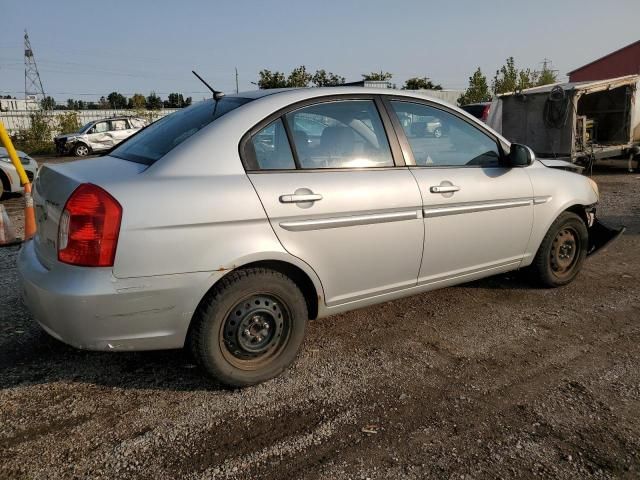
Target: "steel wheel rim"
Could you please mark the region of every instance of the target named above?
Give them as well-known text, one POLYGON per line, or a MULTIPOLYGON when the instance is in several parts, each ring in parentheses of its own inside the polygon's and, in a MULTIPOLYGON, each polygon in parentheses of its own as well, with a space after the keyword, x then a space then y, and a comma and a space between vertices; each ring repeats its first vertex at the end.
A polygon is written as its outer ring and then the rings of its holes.
POLYGON ((573 272, 579 260, 581 248, 582 247, 580 237, 577 231, 572 227, 563 227, 556 235, 551 245, 550 260, 551 269, 554 275, 561 279, 569 277, 573 272))
POLYGON ((241 301, 236 303, 226 314, 219 333, 219 344, 224 357, 232 366, 245 370, 254 370, 265 367, 281 354, 289 340, 292 325, 290 313, 285 303, 275 295, 262 293, 249 295, 241 301))
POLYGON ((439 138, 442 136, 442 132, 440 128, 436 128, 434 131, 434 137, 439 138))
POLYGON ((76 148, 76 151, 79 156, 86 156, 88 153, 88 148, 84 146, 80 146, 76 148))

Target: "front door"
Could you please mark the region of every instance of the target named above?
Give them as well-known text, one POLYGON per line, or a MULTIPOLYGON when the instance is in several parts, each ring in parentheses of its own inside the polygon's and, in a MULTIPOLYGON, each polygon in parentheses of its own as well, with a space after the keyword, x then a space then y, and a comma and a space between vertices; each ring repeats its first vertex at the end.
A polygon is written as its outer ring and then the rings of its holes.
POLYGON ((414 177, 408 169, 396 167, 384 126, 375 103, 371 98, 318 103, 295 110, 275 120, 254 135, 248 143, 258 168, 248 174, 259 195, 274 230, 285 249, 311 266, 319 276, 324 289, 326 303, 331 306, 416 285, 422 252, 424 232, 421 215, 421 196, 414 177))
POLYGON ((533 189, 525 168, 507 168, 502 165, 500 148, 495 138, 465 118, 427 104, 393 100, 389 103, 391 111, 395 112, 413 159, 411 170, 416 178, 422 195, 425 232, 424 254, 418 280, 420 285, 516 269, 520 263, 528 243, 533 221, 533 189), (439 132, 412 128, 413 121, 431 117, 431 122, 438 125, 439 132))

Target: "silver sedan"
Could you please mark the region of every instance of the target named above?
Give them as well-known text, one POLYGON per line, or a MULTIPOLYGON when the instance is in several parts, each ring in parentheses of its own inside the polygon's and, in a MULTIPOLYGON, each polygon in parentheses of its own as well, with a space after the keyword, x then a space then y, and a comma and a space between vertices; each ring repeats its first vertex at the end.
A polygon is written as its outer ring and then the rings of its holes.
POLYGON ((53 336, 75 347, 96 350, 131 350, 189 348, 204 369, 222 383, 235 386, 255 384, 278 375, 295 359, 309 320, 525 267, 542 286, 558 287, 574 280, 587 256, 622 232, 604 226, 594 217, 599 196, 597 185, 585 176, 545 165, 525 146, 513 144, 458 108, 406 92, 344 87, 251 92, 205 101, 162 119, 116 147, 108 156, 86 161, 44 166, 37 178, 34 195, 39 233, 20 250, 19 265, 25 301, 42 327, 53 336), (427 117, 437 121, 446 135, 427 136, 410 127, 427 117))

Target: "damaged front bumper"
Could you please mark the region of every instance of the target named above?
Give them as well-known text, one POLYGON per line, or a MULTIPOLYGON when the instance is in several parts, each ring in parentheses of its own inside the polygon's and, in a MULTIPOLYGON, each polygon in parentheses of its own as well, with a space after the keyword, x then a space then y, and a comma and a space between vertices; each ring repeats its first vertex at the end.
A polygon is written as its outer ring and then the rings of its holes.
POLYGON ((625 232, 626 228, 624 226, 617 228, 612 227, 599 220, 595 215, 595 209, 593 212, 589 212, 589 226, 588 230, 589 234, 589 241, 587 255, 592 255, 595 253, 600 251, 621 236, 625 232))

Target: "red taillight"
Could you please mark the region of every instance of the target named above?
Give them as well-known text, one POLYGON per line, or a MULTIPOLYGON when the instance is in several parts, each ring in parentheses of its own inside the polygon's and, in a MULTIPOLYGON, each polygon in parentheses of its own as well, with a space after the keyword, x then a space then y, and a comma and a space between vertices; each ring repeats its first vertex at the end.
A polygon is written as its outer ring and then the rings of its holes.
POLYGON ((489 104, 484 107, 481 118, 482 121, 486 122, 489 114, 490 108, 490 104, 489 104))
POLYGON ((58 234, 58 259, 65 263, 82 266, 113 266, 121 221, 122 209, 119 203, 103 189, 93 184, 82 184, 74 191, 66 202, 60 222, 58 234))

